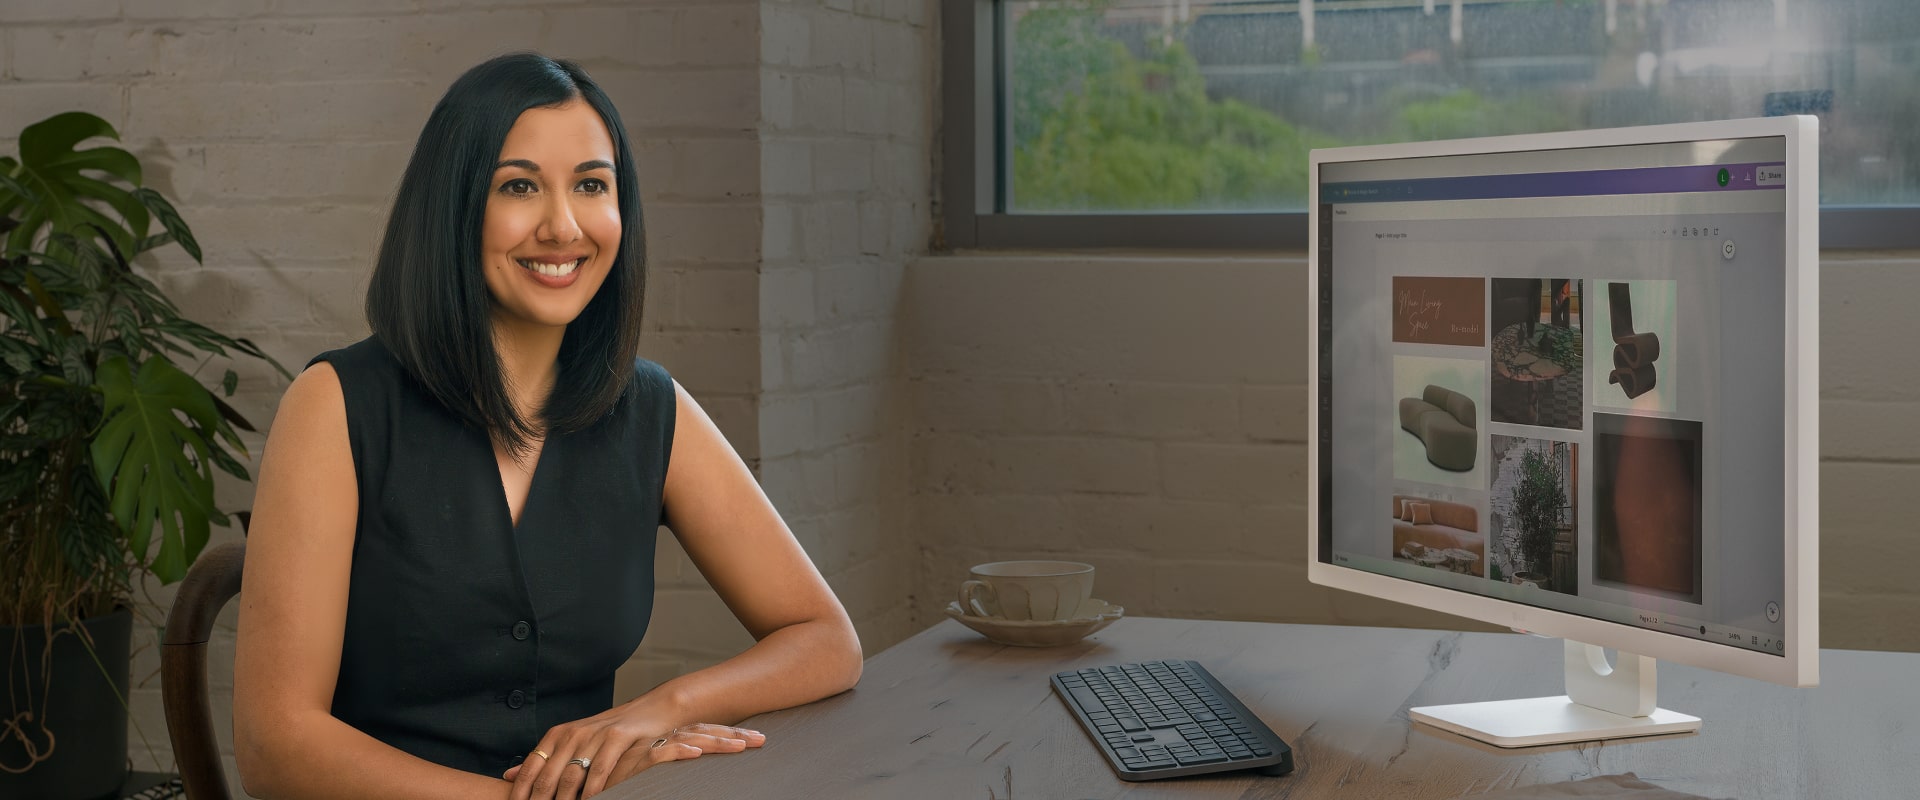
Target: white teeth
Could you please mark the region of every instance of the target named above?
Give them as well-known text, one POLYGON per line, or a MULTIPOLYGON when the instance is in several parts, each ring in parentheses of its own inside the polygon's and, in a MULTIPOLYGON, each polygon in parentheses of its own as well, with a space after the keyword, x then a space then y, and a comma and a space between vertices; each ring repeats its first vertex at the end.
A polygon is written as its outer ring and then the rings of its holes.
POLYGON ((573 261, 559 264, 553 264, 541 262, 536 262, 524 259, 516 259, 517 263, 522 267, 550 277, 558 277, 570 274, 586 260, 584 257, 573 261))

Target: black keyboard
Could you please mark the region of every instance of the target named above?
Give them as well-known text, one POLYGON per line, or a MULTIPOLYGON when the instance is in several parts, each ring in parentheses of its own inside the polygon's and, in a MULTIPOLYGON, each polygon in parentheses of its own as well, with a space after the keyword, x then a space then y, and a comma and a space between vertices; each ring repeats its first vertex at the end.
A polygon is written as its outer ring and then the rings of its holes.
POLYGON ((1290 748, 1197 662, 1175 660, 1108 666, 1057 673, 1050 683, 1123 780, 1137 781, 1256 768, 1266 775, 1284 775, 1294 770, 1290 748))

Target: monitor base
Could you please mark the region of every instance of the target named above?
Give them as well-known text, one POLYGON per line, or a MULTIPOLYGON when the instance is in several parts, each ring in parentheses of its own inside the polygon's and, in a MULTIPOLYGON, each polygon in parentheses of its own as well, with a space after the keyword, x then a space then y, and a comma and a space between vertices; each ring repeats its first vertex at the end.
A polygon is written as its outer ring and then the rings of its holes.
POLYGON ((1500 747, 1509 748, 1667 734, 1697 732, 1701 724, 1700 718, 1656 707, 1650 715, 1641 717, 1624 716, 1577 703, 1565 695, 1559 696, 1424 707, 1410 709, 1410 717, 1416 721, 1500 747))

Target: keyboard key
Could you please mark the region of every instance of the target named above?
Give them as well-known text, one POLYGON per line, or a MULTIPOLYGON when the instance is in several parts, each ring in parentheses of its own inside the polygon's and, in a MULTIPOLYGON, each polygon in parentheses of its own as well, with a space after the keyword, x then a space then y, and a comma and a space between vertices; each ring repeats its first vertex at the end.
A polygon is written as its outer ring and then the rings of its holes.
POLYGON ((1133 717, 1117 717, 1116 720, 1126 731, 1131 732, 1146 730, 1146 726, 1138 719, 1133 717))
POLYGON ((1192 715, 1195 720, 1203 722, 1210 722, 1218 719, 1216 716, 1210 713, 1200 713, 1192 715))
POLYGON ((1133 747, 1116 747, 1114 752, 1124 760, 1133 760, 1140 759, 1141 755, 1138 749, 1133 747))
POLYGON ((1255 747, 1251 750, 1256 757, 1264 757, 1271 756, 1274 752, 1263 747, 1255 747))
POLYGON ((1228 761, 1227 757, 1220 753, 1216 752, 1212 754, 1196 753, 1192 755, 1181 756, 1177 759, 1182 766, 1216 763, 1228 761))
POLYGON ((1155 735, 1145 732, 1131 734, 1131 740, 1135 742, 1151 742, 1155 740, 1155 735))

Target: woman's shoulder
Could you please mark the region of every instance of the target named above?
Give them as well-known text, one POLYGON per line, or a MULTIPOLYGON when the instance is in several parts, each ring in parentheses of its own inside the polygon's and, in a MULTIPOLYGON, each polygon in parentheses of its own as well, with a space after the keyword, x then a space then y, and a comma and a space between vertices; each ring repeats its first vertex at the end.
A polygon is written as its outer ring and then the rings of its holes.
POLYGON ((326 362, 333 366, 335 371, 348 370, 380 369, 399 366, 392 354, 377 336, 371 335, 350 345, 321 352, 310 359, 306 366, 310 369, 315 363, 326 362))
POLYGON ((635 357, 634 362, 634 379, 641 390, 651 393, 665 391, 670 397, 673 392, 674 382, 668 370, 658 363, 642 357, 635 357))

